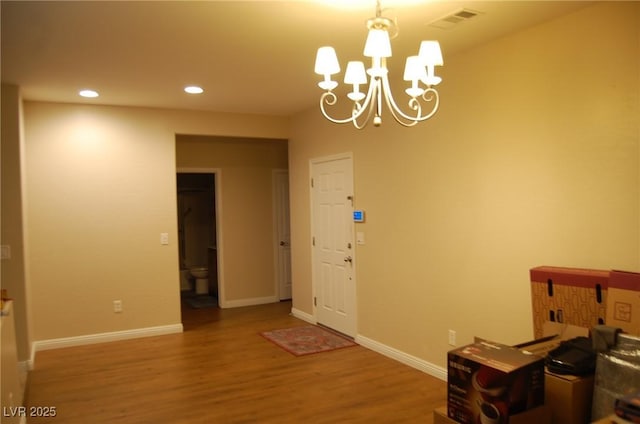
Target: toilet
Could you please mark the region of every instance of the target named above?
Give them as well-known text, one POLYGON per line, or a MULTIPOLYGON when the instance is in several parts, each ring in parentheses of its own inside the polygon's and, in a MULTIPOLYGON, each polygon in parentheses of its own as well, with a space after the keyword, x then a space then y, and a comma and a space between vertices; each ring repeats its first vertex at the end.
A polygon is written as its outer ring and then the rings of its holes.
POLYGON ((208 294, 208 287, 209 283, 208 278, 208 267, 194 267, 190 269, 191 274, 196 280, 195 286, 195 290, 196 294, 208 294))

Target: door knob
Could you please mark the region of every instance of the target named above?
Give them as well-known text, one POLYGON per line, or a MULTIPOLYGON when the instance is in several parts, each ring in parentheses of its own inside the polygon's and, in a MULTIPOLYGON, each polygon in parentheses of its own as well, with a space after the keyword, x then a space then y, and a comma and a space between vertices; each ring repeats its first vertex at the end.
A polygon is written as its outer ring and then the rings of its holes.
POLYGON ((344 261, 347 262, 352 263, 352 259, 353 260, 351 256, 348 256, 344 258, 344 261))
POLYGON ((288 244, 284 241, 280 241, 279 245, 282 246, 287 246, 288 244))

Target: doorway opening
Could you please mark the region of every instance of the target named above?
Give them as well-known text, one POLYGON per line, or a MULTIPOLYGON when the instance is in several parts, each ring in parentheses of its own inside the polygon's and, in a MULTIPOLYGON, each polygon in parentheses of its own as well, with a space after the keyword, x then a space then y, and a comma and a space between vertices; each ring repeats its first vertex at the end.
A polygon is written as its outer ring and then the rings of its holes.
POLYGON ((218 275, 218 248, 217 243, 218 235, 217 222, 216 177, 215 172, 177 172, 177 205, 180 282, 183 316, 189 309, 206 311, 212 308, 217 309, 219 304, 218 275))

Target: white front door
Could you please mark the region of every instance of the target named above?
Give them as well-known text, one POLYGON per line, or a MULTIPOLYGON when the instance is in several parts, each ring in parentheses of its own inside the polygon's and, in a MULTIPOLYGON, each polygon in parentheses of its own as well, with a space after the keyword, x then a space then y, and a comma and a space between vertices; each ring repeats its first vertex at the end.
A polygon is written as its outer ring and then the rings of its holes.
POLYGON ((312 189, 313 281, 317 322, 328 327, 350 336, 356 336, 356 305, 355 264, 353 234, 353 162, 351 154, 328 158, 319 159, 311 161, 312 189))
POLYGON ((289 195, 289 189, 288 172, 283 170, 274 171, 274 176, 273 180, 274 186, 275 224, 276 235, 275 239, 277 244, 276 249, 277 253, 276 264, 279 300, 292 299, 291 257, 290 234, 289 195))

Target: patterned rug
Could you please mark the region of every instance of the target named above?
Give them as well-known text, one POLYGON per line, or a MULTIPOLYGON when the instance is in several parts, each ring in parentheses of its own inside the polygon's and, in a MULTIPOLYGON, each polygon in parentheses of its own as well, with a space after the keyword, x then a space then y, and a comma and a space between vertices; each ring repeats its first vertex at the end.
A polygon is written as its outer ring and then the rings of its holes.
POLYGON ((358 345, 351 340, 329 330, 313 325, 276 330, 263 332, 259 334, 295 356, 306 355, 354 346, 358 345))

